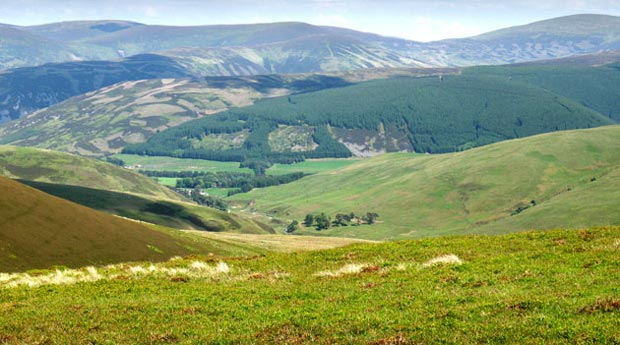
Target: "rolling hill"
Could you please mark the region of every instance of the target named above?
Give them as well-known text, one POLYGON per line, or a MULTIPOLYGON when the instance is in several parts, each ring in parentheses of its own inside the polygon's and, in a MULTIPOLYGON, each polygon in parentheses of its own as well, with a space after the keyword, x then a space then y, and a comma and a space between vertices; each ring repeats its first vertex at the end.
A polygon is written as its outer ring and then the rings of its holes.
POLYGON ((6 146, 0 146, 0 175, 11 178, 76 186, 148 196, 159 199, 182 201, 184 198, 165 187, 158 184, 151 179, 135 172, 104 162, 64 153, 47 150, 6 146))
POLYGON ((333 217, 337 213, 378 213, 382 223, 369 226, 335 228, 322 232, 307 229, 304 233, 377 239, 392 239, 482 232, 494 234, 535 228, 582 227, 597 225, 620 224, 617 192, 620 188, 620 152, 617 148, 620 140, 620 126, 607 126, 594 129, 559 132, 503 142, 462 152, 441 155, 389 154, 362 161, 336 171, 316 174, 286 185, 254 190, 246 194, 234 196, 234 200, 251 201, 252 208, 276 217, 301 220, 308 213, 325 212, 333 217))
POLYGON ((162 78, 182 78, 190 75, 185 69, 173 60, 169 58, 157 55, 137 55, 121 61, 87 61, 50 64, 34 67, 17 68, 0 73, 0 123, 15 119, 37 110, 57 103, 68 98, 99 89, 123 81, 162 78))
POLYGON ((510 66, 470 68, 463 70, 461 74, 420 78, 392 78, 359 83, 350 86, 262 100, 253 105, 190 121, 154 135, 143 144, 133 144, 126 146, 123 152, 127 153, 231 161, 258 159, 280 162, 298 161, 307 158, 366 156, 384 152, 413 151, 421 153, 437 153, 457 151, 504 140, 559 130, 593 127, 615 123, 615 116, 609 116, 609 107, 619 95, 616 88, 606 88, 620 81, 620 71, 612 65, 597 67, 545 67, 516 69, 510 66), (589 83, 565 83, 571 77, 589 83), (602 111, 604 115, 591 109, 602 111))
POLYGON ((12 26, 0 25, 0 57, 0 70, 18 67, 38 65, 46 63, 55 62, 72 61, 78 57, 73 56, 67 47, 53 39, 49 39, 27 32, 16 26, 12 26))
POLYGON ((424 76, 457 73, 457 69, 367 69, 348 73, 255 76, 247 77, 216 77, 173 79, 157 79, 123 82, 72 98, 50 107, 0 126, 0 143, 45 148, 88 155, 100 155, 120 152, 126 144, 143 142, 155 133, 196 118, 226 110, 230 108, 247 106, 262 98, 303 93, 344 86, 362 81, 399 76, 424 76))
POLYGON ((94 159, 47 150, 6 146, 0 146, 0 176, 18 179, 23 183, 47 193, 93 209, 120 216, 172 228, 220 232, 224 231, 242 233, 270 233, 274 230, 269 226, 218 210, 189 203, 185 198, 151 179, 136 172, 94 159))
POLYGON ((4 177, 0 177, 0 271, 5 272, 21 271, 58 265, 72 267, 140 260, 164 261, 174 256, 213 252, 219 254, 241 253, 243 247, 215 241, 197 240, 193 238, 176 234, 171 230, 157 229, 135 222, 108 215, 49 195, 4 177))
POLYGON ((444 65, 478 65, 514 63, 565 57, 620 49, 620 17, 590 14, 581 14, 550 19, 529 24, 495 31, 471 38, 447 40, 429 43, 425 53, 435 57, 429 63, 444 65))
POLYGON ((72 97, 123 81, 146 79, 213 75, 223 76, 340 71, 381 68, 466 66, 523 62, 603 52, 620 49, 620 19, 616 17, 591 15, 575 15, 506 29, 473 38, 422 43, 387 37, 340 28, 316 26, 300 23, 286 23, 181 27, 154 26, 122 21, 87 21, 56 23, 33 27, 0 26, 6 32, 6 39, 23 48, 4 49, 5 68, 46 62, 73 61, 4 71, 0 76, 0 122, 12 120, 72 97), (12 57, 13 50, 21 51, 12 57), (122 59, 118 61, 90 61, 122 59))
POLYGON ((340 28, 293 22, 239 25, 181 26, 146 25, 124 21, 83 21, 56 23, 29 27, 9 26, 10 37, 28 36, 27 41, 12 40, 27 48, 8 50, 1 68, 51 62, 124 58, 132 55, 158 53, 178 59, 191 71, 205 75, 240 75, 274 73, 295 73, 346 70, 361 68, 417 66, 467 66, 485 64, 501 64, 562 57, 620 49, 620 18, 611 16, 586 14, 562 17, 496 31, 475 37, 423 43, 340 28), (56 46, 37 57, 37 47, 44 46, 54 41, 56 46))
POLYGON ((275 231, 268 225, 245 218, 235 214, 231 214, 212 208, 200 206, 184 202, 158 199, 146 196, 140 196, 98 189, 77 186, 22 180, 18 181, 47 193, 87 207, 122 217, 176 229, 247 234, 267 234, 275 231))

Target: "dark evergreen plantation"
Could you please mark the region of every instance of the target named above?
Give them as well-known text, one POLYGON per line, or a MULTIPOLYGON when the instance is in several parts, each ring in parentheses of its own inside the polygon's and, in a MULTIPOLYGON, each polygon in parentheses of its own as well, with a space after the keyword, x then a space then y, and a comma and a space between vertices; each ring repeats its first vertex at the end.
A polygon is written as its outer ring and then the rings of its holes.
POLYGON ((575 66, 533 66, 484 67, 465 69, 461 75, 419 78, 412 77, 394 78, 367 82, 345 87, 263 100, 254 105, 195 120, 157 134, 144 143, 127 146, 123 152, 128 153, 243 162, 253 158, 274 162, 289 163, 311 158, 336 157, 348 157, 352 154, 342 142, 342 133, 361 131, 380 137, 398 133, 402 134, 399 140, 407 140, 402 146, 407 146, 420 153, 438 153, 453 152, 504 140, 560 130, 596 127, 615 123, 620 117, 614 105, 620 98, 620 88, 609 86, 620 85, 620 72, 615 65, 599 67, 575 66), (318 145, 317 149, 294 152, 274 152, 269 144, 269 134, 282 126, 309 126, 313 128, 312 139, 318 145), (213 135, 238 133, 245 130, 250 133, 240 147, 227 150, 210 150, 193 144, 213 135))

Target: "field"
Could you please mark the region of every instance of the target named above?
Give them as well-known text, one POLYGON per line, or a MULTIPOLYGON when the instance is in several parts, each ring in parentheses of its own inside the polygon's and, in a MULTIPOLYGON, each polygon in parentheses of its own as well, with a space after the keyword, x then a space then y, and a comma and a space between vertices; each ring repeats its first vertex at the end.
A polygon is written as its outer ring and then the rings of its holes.
POLYGON ((112 156, 124 161, 126 165, 133 167, 137 169, 163 171, 194 171, 223 172, 237 172, 252 173, 252 170, 245 168, 239 168, 239 162, 224 162, 194 159, 186 159, 167 157, 154 157, 123 154, 119 154, 112 156))
POLYGON ((272 175, 280 175, 298 172, 302 172, 308 174, 313 174, 322 172, 326 172, 346 167, 356 162, 360 161, 360 159, 351 158, 353 159, 315 159, 293 164, 275 164, 267 170, 267 174, 272 175))
POLYGON ((306 214, 324 212, 333 218, 336 213, 378 213, 380 222, 371 226, 333 228, 325 231, 302 230, 306 234, 375 239, 397 239, 469 233, 498 233, 534 229, 620 224, 618 198, 620 187, 620 152, 617 148, 620 136, 620 126, 609 126, 595 129, 560 132, 504 142, 462 152, 441 155, 389 154, 361 161, 339 170, 313 175, 285 185, 254 190, 248 193, 234 196, 230 199, 244 205, 251 211, 286 220, 302 220, 306 214))
POLYGON ((617 330, 620 310, 620 270, 617 254, 620 249, 620 229, 615 226, 576 231, 559 230, 498 236, 464 236, 375 244, 361 244, 317 252, 269 254, 261 256, 228 259, 196 256, 160 264, 136 263, 60 272, 37 271, 33 276, 0 274, 4 286, 0 291, 0 338, 5 343, 145 343, 292 344, 307 343, 330 344, 507 343, 616 343, 620 340, 617 330))
MULTIPOLYGON (((120 159, 127 165, 136 169, 162 171, 188 171, 223 172, 231 172, 252 173, 252 170, 245 168, 239 168, 239 162, 224 162, 208 160, 150 156, 144 156, 128 154, 117 154, 112 157, 120 159)), ((267 170, 267 175, 280 175, 298 172, 310 174, 329 171, 336 169, 345 167, 360 160, 361 159, 310 159, 303 162, 292 164, 275 164, 267 170)), ((170 180, 163 180, 159 182, 168 185, 170 180)))

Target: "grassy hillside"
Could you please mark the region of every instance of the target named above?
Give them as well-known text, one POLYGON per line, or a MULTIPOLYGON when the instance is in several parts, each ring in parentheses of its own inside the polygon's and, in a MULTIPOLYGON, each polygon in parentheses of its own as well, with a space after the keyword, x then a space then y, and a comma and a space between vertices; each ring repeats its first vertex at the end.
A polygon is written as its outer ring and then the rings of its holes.
POLYGON ((218 262, 212 258, 194 257, 158 265, 130 264, 61 272, 42 272, 38 278, 20 275, 1 275, 5 288, 0 289, 0 334, 7 343, 49 342, 54 343, 192 343, 313 344, 524 343, 620 343, 617 327, 620 314, 620 291, 616 283, 620 278, 617 256, 620 244, 620 229, 615 226, 577 231, 560 230, 499 236, 452 237, 378 244, 365 244, 318 252, 273 254, 247 259, 232 259, 218 262))
POLYGON ((0 177, 0 272, 20 271, 38 268, 46 268, 56 265, 72 267, 137 260, 163 261, 177 255, 185 255, 210 252, 223 255, 256 253, 256 250, 243 250, 244 246, 236 246, 216 241, 197 240, 163 228, 155 228, 99 212, 44 193, 4 177, 0 177))
POLYGON ((15 26, 0 25, 0 45, 2 48, 0 51, 0 70, 5 69, 30 65, 37 65, 50 62, 54 62, 71 61, 72 56, 68 47, 52 39, 48 39, 25 31, 15 26))
POLYGON ((362 161, 339 170, 313 175, 286 185, 255 190, 247 194, 233 196, 234 200, 252 200, 252 208, 281 218, 302 220, 305 214, 323 212, 330 214, 354 212, 358 214, 373 212, 379 213, 381 223, 369 226, 335 228, 322 232, 307 229, 307 233, 377 239, 432 236, 469 232, 481 232, 498 233, 536 228, 571 227, 612 224, 620 224, 616 192, 619 188, 620 152, 617 148, 620 140, 620 125, 594 129, 561 132, 503 142, 463 152, 439 155, 389 154, 362 161))
POLYGON ((132 219, 151 223, 171 228, 196 230, 216 232, 231 232, 251 234, 266 233, 272 233, 273 229, 269 226, 261 223, 257 223, 248 219, 211 208, 181 202, 165 201, 122 193, 82 187, 21 180, 21 182, 44 192, 76 203, 81 205, 108 213, 132 219))
MULTIPOLYGON (((371 155, 383 152, 408 151, 435 153, 456 151, 504 140, 564 129, 587 128, 610 124, 615 121, 570 99, 532 84, 512 80, 505 76, 513 70, 509 67, 503 67, 500 72, 484 69, 467 70, 460 75, 420 78, 393 78, 355 84, 351 86, 263 100, 254 105, 191 121, 152 136, 146 143, 125 146, 124 153, 234 161, 241 161, 253 158, 282 162, 300 161, 305 158, 346 157, 353 155, 371 155), (236 144, 230 145, 231 137, 236 144)), ((600 71, 594 68, 583 72, 593 81, 605 73, 615 74, 613 78, 620 78, 618 70, 600 71)), ((562 69, 548 72, 562 74, 562 69)), ((601 102, 610 102, 604 98, 597 98, 601 102)))
POLYGON ((8 146, 0 146, 0 175, 12 178, 85 187, 103 190, 145 195, 161 199, 184 200, 181 196, 155 182, 151 179, 137 173, 105 162, 64 153, 46 150, 8 146))

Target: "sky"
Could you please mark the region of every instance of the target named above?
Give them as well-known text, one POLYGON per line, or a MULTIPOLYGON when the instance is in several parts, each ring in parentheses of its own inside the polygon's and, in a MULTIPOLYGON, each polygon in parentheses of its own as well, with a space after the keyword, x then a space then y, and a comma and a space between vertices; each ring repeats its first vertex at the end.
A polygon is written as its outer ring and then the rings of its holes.
POLYGON ((620 16, 620 0, 506 0, 502 1, 478 0, 277 0, 112 0, 0 0, 0 23, 19 25, 30 25, 73 20, 117 19, 134 21, 147 24, 178 25, 200 25, 258 23, 289 21, 298 21, 318 25, 329 25, 420 41, 431 41, 449 38, 467 37, 498 29, 571 14, 594 13, 620 16))

